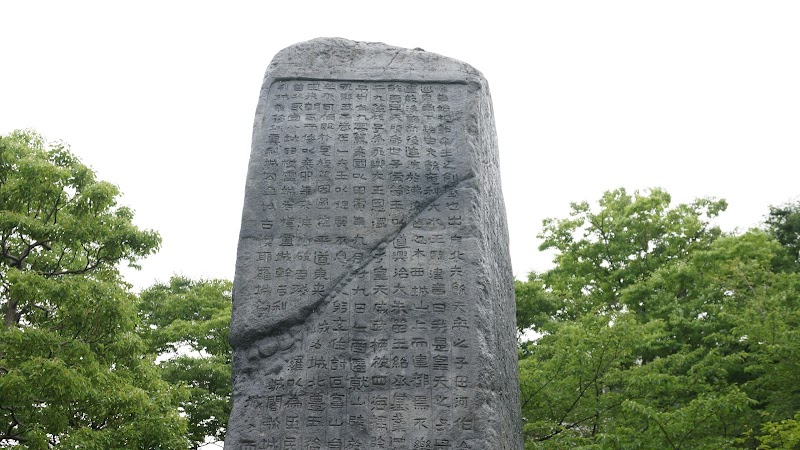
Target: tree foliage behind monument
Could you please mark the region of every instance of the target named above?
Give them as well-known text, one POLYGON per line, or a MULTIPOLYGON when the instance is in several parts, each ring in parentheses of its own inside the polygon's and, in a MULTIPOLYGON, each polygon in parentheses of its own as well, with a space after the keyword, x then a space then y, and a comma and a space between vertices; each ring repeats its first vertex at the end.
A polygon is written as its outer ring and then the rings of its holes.
POLYGON ((118 273, 118 263, 133 263, 156 250, 161 242, 157 233, 135 227, 131 210, 118 204, 118 187, 96 179, 94 172, 78 160, 63 143, 47 145, 41 136, 32 131, 19 131, 0 137, 0 301, 4 320, 0 335, 0 446, 35 449, 54 448, 186 448, 184 421, 178 414, 176 393, 159 376, 145 350, 144 342, 135 334, 135 299, 118 273))
POLYGON ((793 203, 788 203, 783 205, 770 207, 769 213, 766 219, 766 224, 768 227, 768 231, 783 247, 786 251, 788 261, 795 264, 800 265, 800 201, 793 203))
POLYGON ((800 370, 800 346, 797 329, 800 324, 800 275, 786 264, 787 245, 772 238, 776 233, 757 230, 727 235, 711 225, 711 219, 726 208, 724 201, 701 199, 672 207, 669 194, 659 189, 631 195, 622 189, 605 193, 596 209, 585 203, 573 204, 569 219, 545 221, 541 250, 555 249, 555 268, 517 283, 518 319, 520 330, 532 328, 542 335, 534 342, 523 343, 520 373, 527 448, 758 448, 784 448, 797 432, 795 417, 800 408, 795 379, 800 370))
POLYGON ((147 344, 149 353, 162 355, 159 366, 163 379, 173 385, 188 390, 188 397, 181 402, 181 408, 186 414, 189 436, 193 448, 197 448, 210 438, 215 441, 224 441, 227 422, 231 407, 231 350, 228 340, 232 301, 232 282, 225 280, 204 280, 196 281, 176 276, 167 283, 159 283, 143 291, 140 295, 139 309, 141 320, 139 332, 147 344))
MULTIPOLYGON (((788 204, 770 209, 764 230, 725 234, 711 224, 727 204, 710 198, 674 206, 664 190, 630 194, 621 189, 605 193, 596 207, 585 202, 572 204, 569 218, 545 221, 541 250, 555 250, 554 268, 516 284, 519 330, 536 330, 538 338, 521 346, 520 375, 526 448, 797 448, 800 443, 800 391, 795 387, 800 361, 800 205, 788 204)), ((137 302, 120 276, 117 265, 135 262, 156 250, 161 240, 156 233, 134 227, 132 210, 118 205, 119 190, 100 180, 62 144, 47 145, 39 134, 27 131, 0 137, 0 306, 4 323, 0 333, 0 448, 88 448, 173 449, 197 448, 208 437, 223 440, 230 407, 230 348, 227 343, 231 305, 229 281, 193 281, 178 276, 143 291, 137 302)))

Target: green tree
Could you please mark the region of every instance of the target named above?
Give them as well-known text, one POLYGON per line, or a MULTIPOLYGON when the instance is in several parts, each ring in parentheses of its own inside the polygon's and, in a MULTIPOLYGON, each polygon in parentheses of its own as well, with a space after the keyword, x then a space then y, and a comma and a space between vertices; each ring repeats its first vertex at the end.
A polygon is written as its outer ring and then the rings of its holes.
POLYGON ((586 203, 574 204, 570 219, 545 221, 542 249, 556 249, 555 268, 517 284, 519 328, 533 328, 542 335, 534 342, 522 345, 520 368, 527 448, 756 448, 758 440, 752 436, 774 436, 764 422, 780 424, 792 418, 800 406, 793 374, 798 373, 798 323, 800 280, 797 274, 780 270, 782 247, 768 234, 756 229, 740 235, 724 235, 709 222, 726 207, 723 201, 705 199, 672 207, 668 193, 658 189, 631 196, 622 189, 605 193, 596 212, 586 203))
POLYGON ((0 335, 0 447, 38 449, 55 448, 126 449, 186 448, 185 421, 178 415, 176 392, 161 380, 150 359, 144 357, 145 344, 135 333, 136 316, 135 299, 119 274, 118 263, 133 263, 156 250, 161 242, 157 233, 133 226, 133 211, 117 204, 118 187, 96 179, 94 172, 78 160, 63 143, 47 145, 42 137, 33 131, 16 131, 0 138, 0 307, 4 320, 0 335))
POLYGON ((653 189, 646 196, 637 192, 631 196, 623 188, 605 193, 599 202, 600 211, 592 211, 588 202, 572 203, 570 218, 561 220, 546 219, 539 238, 543 240, 539 250, 556 250, 555 267, 541 276, 542 280, 561 302, 558 311, 559 318, 574 318, 598 308, 608 311, 620 310, 626 307, 646 313, 640 305, 624 305, 620 296, 622 290, 648 277, 653 271, 666 264, 684 258, 694 249, 704 247, 721 234, 718 228, 710 226, 709 221, 727 208, 725 200, 700 199, 690 204, 681 204, 670 208, 671 196, 663 189, 653 189))
POLYGON ((788 419, 777 422, 768 422, 764 424, 763 430, 765 434, 758 437, 760 444, 758 450, 781 449, 795 449, 800 448, 800 412, 791 419, 788 419))
POLYGON ((636 323, 632 316, 624 314, 613 317, 598 315, 586 315, 577 320, 564 321, 553 327, 533 344, 526 346, 526 356, 519 361, 522 410, 524 419, 523 433, 526 437, 526 448, 589 448, 602 442, 602 438, 609 434, 611 421, 618 416, 626 398, 622 388, 635 358, 639 341, 661 336, 663 332, 657 324, 646 326, 636 323))
POLYGON ((172 277, 167 284, 159 283, 143 291, 140 295, 139 307, 141 322, 139 333, 147 343, 149 352, 160 355, 163 360, 160 364, 163 379, 173 385, 188 390, 189 396, 180 404, 188 422, 189 438, 194 449, 208 441, 223 441, 231 406, 231 350, 228 339, 232 302, 232 282, 224 280, 207 280, 195 281, 182 277, 172 277))
POLYGON ((787 251, 789 260, 794 264, 794 271, 800 263, 800 201, 793 203, 789 203, 776 207, 771 207, 765 222, 768 231, 787 251))

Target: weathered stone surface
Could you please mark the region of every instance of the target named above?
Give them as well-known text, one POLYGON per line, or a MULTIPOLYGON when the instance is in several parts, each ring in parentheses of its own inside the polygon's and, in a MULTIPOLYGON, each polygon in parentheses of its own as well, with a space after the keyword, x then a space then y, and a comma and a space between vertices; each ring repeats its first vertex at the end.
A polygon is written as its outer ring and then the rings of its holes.
POLYGON ((234 349, 234 400, 225 449, 521 449, 513 290, 504 207, 500 187, 495 130, 488 85, 480 73, 465 63, 423 51, 328 38, 299 43, 278 53, 267 70, 256 113, 236 271, 230 341, 234 349))

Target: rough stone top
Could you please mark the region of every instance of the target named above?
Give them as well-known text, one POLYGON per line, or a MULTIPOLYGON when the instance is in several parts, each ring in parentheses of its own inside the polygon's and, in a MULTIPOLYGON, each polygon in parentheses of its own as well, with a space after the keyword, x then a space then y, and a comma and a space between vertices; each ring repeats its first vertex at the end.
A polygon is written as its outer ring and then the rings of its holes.
POLYGON ((371 42, 358 42, 340 38, 317 38, 311 40, 295 44, 280 51, 273 59, 265 75, 265 84, 277 79, 288 78, 375 80, 396 81, 394 80, 456 82, 485 84, 485 80, 480 72, 466 63, 420 49, 409 49, 371 42))

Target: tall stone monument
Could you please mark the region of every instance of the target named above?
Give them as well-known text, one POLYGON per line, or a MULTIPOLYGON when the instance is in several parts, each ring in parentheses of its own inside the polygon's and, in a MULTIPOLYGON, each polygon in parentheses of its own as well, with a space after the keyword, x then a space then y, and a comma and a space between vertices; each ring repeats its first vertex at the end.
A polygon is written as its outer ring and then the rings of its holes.
POLYGON ((326 37, 294 45, 277 53, 266 73, 256 113, 236 270, 230 341, 234 350, 233 408, 225 444, 226 450, 393 449, 432 449, 517 450, 522 448, 515 331, 515 310, 506 221, 499 177, 496 135, 488 86, 481 73, 465 63, 428 52, 326 37))

